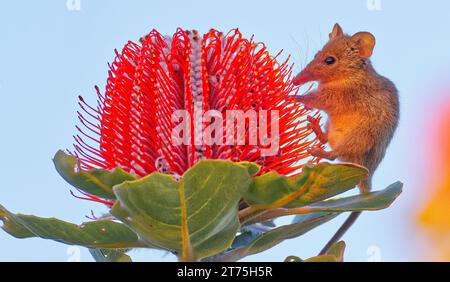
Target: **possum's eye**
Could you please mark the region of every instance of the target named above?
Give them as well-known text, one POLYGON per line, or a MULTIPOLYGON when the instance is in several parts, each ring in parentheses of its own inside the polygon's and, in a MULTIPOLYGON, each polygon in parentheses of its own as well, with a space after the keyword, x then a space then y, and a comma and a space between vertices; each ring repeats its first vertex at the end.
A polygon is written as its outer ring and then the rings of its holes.
POLYGON ((330 65, 334 64, 336 61, 336 59, 334 57, 330 56, 328 57, 324 60, 324 62, 325 64, 330 65))

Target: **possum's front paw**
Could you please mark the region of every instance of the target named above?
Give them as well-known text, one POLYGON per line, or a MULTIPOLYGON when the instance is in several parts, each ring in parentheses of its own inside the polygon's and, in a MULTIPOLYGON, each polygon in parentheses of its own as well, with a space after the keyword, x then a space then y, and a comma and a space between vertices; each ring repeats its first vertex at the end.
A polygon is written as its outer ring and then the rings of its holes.
POLYGON ((308 123, 307 128, 313 131, 321 143, 324 144, 328 142, 328 137, 326 133, 324 133, 319 123, 321 119, 310 116, 307 116, 307 119, 308 123))

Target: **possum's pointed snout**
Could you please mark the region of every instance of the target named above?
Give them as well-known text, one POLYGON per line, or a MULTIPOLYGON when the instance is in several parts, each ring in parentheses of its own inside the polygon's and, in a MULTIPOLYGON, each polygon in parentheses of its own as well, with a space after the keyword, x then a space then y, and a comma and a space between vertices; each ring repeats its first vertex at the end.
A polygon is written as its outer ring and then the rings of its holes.
POLYGON ((294 77, 293 81, 292 81, 294 85, 299 86, 297 85, 302 85, 312 80, 312 76, 311 75, 307 70, 308 69, 304 69, 304 70, 300 72, 297 76, 294 77))

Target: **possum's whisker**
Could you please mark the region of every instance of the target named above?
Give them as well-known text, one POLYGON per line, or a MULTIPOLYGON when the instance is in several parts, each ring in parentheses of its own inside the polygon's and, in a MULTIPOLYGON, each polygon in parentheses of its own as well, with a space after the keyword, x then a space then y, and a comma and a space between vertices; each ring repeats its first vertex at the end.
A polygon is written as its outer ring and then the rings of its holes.
POLYGON ((295 64, 296 72, 298 72, 303 68, 303 64, 297 56, 297 54, 302 54, 302 48, 298 41, 295 38, 292 34, 289 34, 290 38, 293 42, 295 45, 295 47, 296 53, 293 55, 292 56, 293 59, 295 64), (300 69, 297 68, 301 67, 300 68, 300 69))

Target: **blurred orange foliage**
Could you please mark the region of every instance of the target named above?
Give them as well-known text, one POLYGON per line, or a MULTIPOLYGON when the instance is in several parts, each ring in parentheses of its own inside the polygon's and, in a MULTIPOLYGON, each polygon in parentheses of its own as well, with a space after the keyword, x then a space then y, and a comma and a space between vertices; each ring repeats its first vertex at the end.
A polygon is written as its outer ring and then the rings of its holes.
POLYGON ((419 220, 421 225, 431 240, 432 246, 434 249, 431 255, 433 260, 444 261, 450 261, 450 100, 445 103, 441 104, 441 109, 437 109, 437 115, 434 115, 436 119, 432 122, 435 126, 431 135, 431 139, 428 143, 429 148, 427 152, 432 162, 430 169, 427 173, 432 177, 428 180, 432 187, 430 198, 422 210, 419 216, 419 220))

